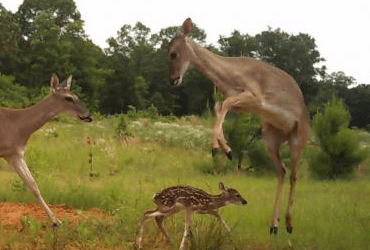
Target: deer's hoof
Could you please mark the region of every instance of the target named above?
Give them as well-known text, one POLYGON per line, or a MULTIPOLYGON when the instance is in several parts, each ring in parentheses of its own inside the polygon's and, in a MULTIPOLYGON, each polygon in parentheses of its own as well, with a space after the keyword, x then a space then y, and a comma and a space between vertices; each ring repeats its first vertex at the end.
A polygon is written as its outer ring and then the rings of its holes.
POLYGON ((276 235, 278 231, 278 227, 274 226, 276 227, 271 227, 270 230, 270 234, 275 234, 276 235))
POLYGON ((232 151, 229 151, 226 155, 229 160, 232 160, 232 151))
POLYGON ((286 229, 289 234, 292 234, 293 230, 293 227, 291 225, 287 225, 289 226, 286 226, 286 229))
POLYGON ((57 221, 52 223, 52 228, 56 229, 60 227, 62 224, 63 223, 59 220, 57 220, 57 221))
POLYGON ((214 158, 217 154, 218 150, 218 148, 212 148, 212 155, 214 158))

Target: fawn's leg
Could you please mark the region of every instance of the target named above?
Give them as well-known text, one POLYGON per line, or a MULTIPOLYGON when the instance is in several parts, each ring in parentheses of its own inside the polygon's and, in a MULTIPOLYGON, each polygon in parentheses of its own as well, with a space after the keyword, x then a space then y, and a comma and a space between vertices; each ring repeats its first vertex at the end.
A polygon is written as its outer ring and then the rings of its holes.
POLYGON ((185 214, 185 225, 184 234, 181 241, 180 248, 178 249, 183 250, 185 246, 185 242, 186 238, 189 234, 190 228, 193 218, 193 211, 191 209, 187 208, 186 207, 185 214))
POLYGON ((228 232, 230 232, 230 229, 226 223, 219 214, 218 211, 213 210, 209 213, 212 215, 216 217, 223 225, 228 232))
POLYGON ((144 213, 139 225, 140 229, 139 230, 139 234, 136 240, 136 244, 138 245, 139 249, 142 249, 142 243, 144 231, 144 225, 145 221, 151 217, 155 216, 155 213, 159 211, 156 209, 154 210, 147 211, 144 213))
POLYGON ((155 219, 157 223, 158 226, 163 233, 167 238, 169 242, 172 242, 171 238, 168 233, 165 229, 163 225, 163 222, 166 217, 163 215, 161 216, 156 216, 155 219))

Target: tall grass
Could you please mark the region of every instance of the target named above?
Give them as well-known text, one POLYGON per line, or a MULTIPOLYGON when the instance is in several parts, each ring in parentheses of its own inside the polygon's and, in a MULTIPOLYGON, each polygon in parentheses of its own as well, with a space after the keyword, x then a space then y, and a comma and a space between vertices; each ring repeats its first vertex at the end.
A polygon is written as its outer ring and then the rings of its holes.
MULTIPOLYGON (((183 184, 195 186, 213 194, 219 193, 218 184, 222 180, 226 186, 236 188, 248 202, 247 206, 227 205, 219 211, 231 229, 231 234, 226 233, 217 220, 210 215, 195 215, 191 237, 187 241, 187 249, 370 249, 370 186, 369 177, 363 175, 352 181, 316 181, 309 178, 306 161, 302 161, 296 192, 296 200, 293 209, 293 234, 289 235, 285 230, 284 216, 289 188, 289 178, 286 179, 281 210, 281 221, 278 235, 268 235, 277 181, 275 176, 257 177, 232 171, 232 164, 228 172, 214 172, 205 175, 200 169, 208 165, 212 168, 214 162, 208 150, 209 128, 200 128, 201 121, 195 121, 193 117, 187 121, 182 120, 170 125, 157 124, 152 121, 143 121, 143 127, 134 123, 129 124, 132 134, 137 137, 124 141, 119 141, 115 135, 115 127, 119 121, 119 117, 111 117, 96 121, 90 125, 67 120, 52 122, 34 134, 29 143, 26 154, 26 161, 39 185, 43 196, 47 202, 68 204, 77 209, 96 207, 111 213, 112 219, 86 219, 76 225, 65 221, 55 235, 47 222, 39 222, 27 218, 22 233, 0 227, 0 248, 25 249, 135 249, 134 243, 142 213, 155 207, 152 201, 152 194, 172 185, 183 184), (89 143, 87 137, 94 141, 89 143), (88 162, 91 154, 92 162, 88 162), (95 174, 91 176, 91 168, 95 174)), ((34 197, 24 186, 16 174, 6 168, 1 161, 0 180, 0 200, 19 202, 34 201, 34 197)), ((148 249, 167 249, 171 247, 159 233, 153 220, 147 220, 144 242, 148 249)), ((164 222, 174 239, 175 248, 179 246, 184 227, 184 215, 179 213, 164 222)), ((369 168, 366 162, 361 171, 369 168)), ((221 155, 221 163, 227 162, 221 155)))

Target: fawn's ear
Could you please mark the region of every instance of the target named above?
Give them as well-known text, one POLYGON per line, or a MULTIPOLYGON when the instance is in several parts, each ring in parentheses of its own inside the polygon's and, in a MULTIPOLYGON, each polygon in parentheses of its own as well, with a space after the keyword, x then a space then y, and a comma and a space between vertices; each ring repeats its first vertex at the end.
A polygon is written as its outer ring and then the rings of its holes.
POLYGON ((53 92, 57 91, 59 83, 59 79, 54 73, 51 78, 51 82, 50 83, 51 87, 51 91, 53 92))
POLYGON ((182 25, 181 29, 181 33, 187 36, 190 36, 192 34, 193 30, 193 23, 191 19, 192 18, 187 18, 182 25))
POLYGON ((226 189, 223 182, 220 182, 219 185, 219 189, 222 191, 226 191, 226 189))

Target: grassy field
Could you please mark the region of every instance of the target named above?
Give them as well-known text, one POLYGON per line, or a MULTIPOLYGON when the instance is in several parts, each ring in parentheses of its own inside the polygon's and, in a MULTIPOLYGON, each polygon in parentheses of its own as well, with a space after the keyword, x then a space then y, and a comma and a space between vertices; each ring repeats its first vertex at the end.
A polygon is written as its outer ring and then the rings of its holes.
MULTIPOLYGON (((256 177, 247 173, 231 171, 225 174, 204 174, 199 170, 207 166, 213 167, 214 162, 210 155, 209 142, 210 122, 203 122, 194 117, 183 118, 169 124, 163 121, 142 120, 129 123, 126 135, 118 139, 116 131, 119 121, 118 117, 101 118, 90 124, 84 124, 62 117, 59 121, 51 122, 33 135, 29 142, 26 154, 26 160, 30 169, 38 183, 44 198, 50 204, 67 204, 77 209, 84 210, 95 206, 112 214, 108 219, 92 218, 83 220, 78 224, 72 224, 62 218, 63 224, 56 232, 50 228, 50 223, 38 221, 28 218, 23 221, 24 229, 19 231, 0 226, 0 249, 135 249, 135 240, 138 230, 138 224, 143 212, 155 207, 151 196, 165 187, 180 184, 192 185, 214 194, 219 193, 218 184, 222 180, 226 186, 236 188, 248 202, 247 206, 228 205, 221 209, 220 213, 231 228, 231 233, 227 234, 215 218, 208 215, 196 215, 192 227, 192 235, 187 242, 187 249, 359 249, 370 249, 370 193, 369 162, 363 163, 355 180, 347 181, 316 181, 309 178, 308 167, 304 159, 301 164, 296 192, 296 200, 293 209, 293 222, 294 230, 292 236, 285 231, 284 216, 288 195, 289 179, 286 178, 281 211, 281 223, 278 235, 268 235, 277 181, 275 176, 256 177), (137 135, 134 138, 127 135, 137 135)), ((34 201, 34 197, 24 186, 16 174, 7 169, 4 162, 0 160, 0 200, 23 203, 34 201)), ((145 249, 172 249, 165 239, 158 231, 153 220, 147 220, 144 242, 145 249)), ((184 222, 183 212, 166 220, 165 224, 173 237, 176 250, 182 237, 184 222)), ((227 164, 225 157, 220 157, 219 164, 227 164)))

